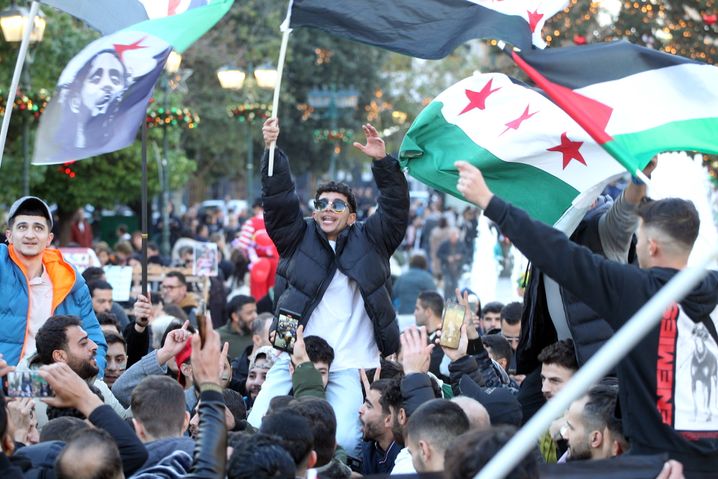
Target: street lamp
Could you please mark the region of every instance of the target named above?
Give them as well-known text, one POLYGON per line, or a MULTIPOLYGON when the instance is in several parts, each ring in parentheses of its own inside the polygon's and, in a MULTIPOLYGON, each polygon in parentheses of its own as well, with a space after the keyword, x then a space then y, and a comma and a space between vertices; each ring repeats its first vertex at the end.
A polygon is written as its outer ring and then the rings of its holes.
MULTIPOLYGON (((250 63, 248 73, 235 66, 224 66, 217 71, 217 76, 222 88, 237 91, 242 89, 245 85, 246 79, 246 97, 250 99, 255 85, 263 89, 274 89, 277 82, 278 73, 276 69, 269 64, 265 64, 255 69, 250 63)), ((249 115, 244 123, 247 142, 246 181, 247 189, 247 202, 251 204, 254 190, 254 158, 251 124, 254 116, 249 115)))
MULTIPOLYGON (((335 131, 337 128, 337 122, 339 115, 339 110, 346 108, 356 108, 358 101, 358 91, 352 88, 349 89, 337 90, 333 84, 330 89, 313 89, 308 92, 307 102, 313 109, 326 109, 326 115, 330 121, 330 131, 335 131)), ((336 171, 337 151, 337 145, 334 146, 331 154, 329 173, 331 179, 335 178, 336 171)))
MULTIPOLYGON (((170 187, 168 153, 169 148, 168 141, 168 123, 163 121, 163 157, 161 163, 161 169, 162 203, 161 207, 162 217, 162 226, 161 249, 163 255, 169 257, 171 252, 170 247, 170 217, 169 213, 170 195, 170 187)), ((173 50, 170 54, 165 64, 165 73, 162 78, 163 106, 165 114, 169 111, 170 76, 176 74, 180 68, 182 59, 182 55, 173 50)))
MULTIPOLYGON (((29 15, 28 9, 24 7, 16 5, 14 0, 10 6, 0 13, 0 28, 6 41, 12 43, 17 43, 21 42, 29 15)), ((30 195, 30 190, 29 174, 30 168, 29 141, 29 124, 31 120, 29 116, 23 119, 22 134, 22 148, 24 168, 23 169, 23 195, 30 195)), ((39 9, 33 20, 33 27, 29 39, 31 43, 41 42, 43 38, 46 24, 44 14, 39 9)), ((24 69, 22 73, 21 80, 22 90, 27 94, 31 87, 30 69, 32 62, 32 56, 28 48, 24 69)))
MULTIPOLYGON (((29 13, 28 9, 22 6, 17 6, 13 0, 10 6, 0 13, 0 28, 6 41, 12 43, 19 43, 22 39, 25 27, 29 13)), ((30 35, 30 43, 42 41, 46 24, 45 15, 39 10, 33 21, 33 29, 30 35)))

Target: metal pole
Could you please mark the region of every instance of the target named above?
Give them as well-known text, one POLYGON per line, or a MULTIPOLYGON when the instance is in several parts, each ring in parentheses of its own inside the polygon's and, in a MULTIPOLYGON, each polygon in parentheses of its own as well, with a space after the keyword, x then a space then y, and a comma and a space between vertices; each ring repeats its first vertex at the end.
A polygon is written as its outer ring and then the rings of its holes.
POLYGON ((251 122, 248 118, 245 123, 247 143, 248 141, 247 150, 247 157, 246 172, 247 178, 246 182, 247 186, 247 198, 248 206, 251 206, 254 198, 254 168, 253 159, 254 155, 253 148, 253 142, 252 135, 251 122))
POLYGON ((718 257, 718 247, 700 259, 697 265, 683 269, 670 281, 647 303, 582 367, 573 376, 560 392, 544 405, 493 458, 475 477, 475 479, 502 479, 536 446, 538 438, 549 428, 550 424, 566 410, 572 402, 580 397, 611 370, 621 360, 652 330, 657 326, 664 312, 670 305, 684 297, 708 272, 707 267, 714 258, 718 257))
MULTIPOLYGON (((161 247, 162 255, 169 259, 171 253, 170 237, 169 192, 170 186, 168 152, 169 148, 168 139, 168 124, 163 122, 163 142, 162 167, 162 207, 161 211, 162 217, 162 230, 161 247)), ((163 103, 165 114, 169 109, 169 82, 165 73, 163 76, 163 103)))
MULTIPOLYGON (((289 35, 292 31, 288 27, 288 21, 285 29, 284 29, 281 43, 278 63, 277 78, 277 82, 275 86, 273 98, 271 117, 276 118, 278 114, 278 109, 279 97, 284 66, 289 35)), ((268 176, 273 176, 274 162, 274 151, 276 146, 276 142, 272 142, 269 149, 268 166, 268 176)))
POLYGON ((147 123, 143 117, 141 132, 141 159, 142 163, 141 208, 141 228, 142 250, 141 273, 141 293, 149 298, 148 281, 148 259, 147 255, 148 227, 148 185, 147 162, 147 123))
POLYGON ((0 165, 1 165, 10 122, 21 72, 22 72, 30 41, 30 37, 34 24, 34 19, 39 9, 39 2, 33 1, 30 9, 19 51, 7 99, 4 117, 0 131, 0 165))

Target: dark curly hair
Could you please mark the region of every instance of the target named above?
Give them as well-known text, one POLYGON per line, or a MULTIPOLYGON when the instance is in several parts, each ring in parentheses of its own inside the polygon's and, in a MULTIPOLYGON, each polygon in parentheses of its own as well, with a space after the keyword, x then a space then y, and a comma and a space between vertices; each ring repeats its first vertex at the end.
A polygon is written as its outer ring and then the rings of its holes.
POLYGON ((315 200, 319 199, 321 194, 327 192, 335 192, 346 196, 349 204, 350 213, 356 213, 357 209, 356 199, 353 192, 352 188, 348 185, 342 182, 338 182, 330 181, 319 186, 315 195, 315 200))

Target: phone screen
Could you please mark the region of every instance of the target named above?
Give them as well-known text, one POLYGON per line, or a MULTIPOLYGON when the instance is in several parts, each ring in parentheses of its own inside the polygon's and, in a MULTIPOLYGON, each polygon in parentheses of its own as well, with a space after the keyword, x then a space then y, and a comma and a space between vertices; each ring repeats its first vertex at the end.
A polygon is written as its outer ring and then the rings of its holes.
POLYGON ((296 333, 299 323, 299 319, 292 313, 280 310, 278 318, 277 328, 275 334, 274 347, 283 351, 292 352, 296 338, 296 333))
POLYGON ((449 348, 454 349, 458 348, 461 335, 461 328, 463 324, 465 315, 465 309, 463 306, 456 304, 450 304, 445 307, 443 318, 440 341, 440 345, 449 348))
POLYGON ((6 379, 6 393, 8 397, 29 398, 36 398, 51 397, 55 394, 45 379, 41 377, 38 371, 24 370, 13 371, 8 373, 6 379))

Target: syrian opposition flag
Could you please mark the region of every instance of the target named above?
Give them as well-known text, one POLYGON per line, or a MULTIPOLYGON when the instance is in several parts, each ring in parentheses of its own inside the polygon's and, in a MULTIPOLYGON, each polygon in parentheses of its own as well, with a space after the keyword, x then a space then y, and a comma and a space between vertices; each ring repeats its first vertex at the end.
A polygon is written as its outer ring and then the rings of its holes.
POLYGON ((612 43, 600 43, 584 46, 511 53, 515 61, 541 89, 590 133, 593 138, 599 143, 631 173, 639 172, 656 154, 667 151, 698 151, 708 153, 718 153, 718 67, 621 41, 612 43))
POLYGON ((429 59, 438 59, 446 56, 462 43, 476 38, 501 40, 522 49, 530 49, 532 42, 541 48, 545 47, 541 34, 541 29, 546 20, 567 6, 569 0, 512 0, 508 1, 480 0, 292 0, 290 7, 290 28, 315 27, 334 35, 384 48, 414 57, 429 59))
POLYGON ((130 145, 145 118, 147 104, 169 54, 173 49, 181 53, 220 20, 232 5, 233 0, 217 0, 205 6, 191 9, 182 14, 145 21, 92 42, 68 63, 61 75, 54 95, 41 118, 37 133, 33 160, 33 164, 53 164, 82 159, 122 149, 130 145))
POLYGON ((455 84, 436 97, 419 115, 409 129, 400 148, 400 162, 413 177, 434 188, 463 199, 456 187, 458 173, 453 164, 458 160, 465 160, 478 167, 482 172, 489 186, 496 194, 527 211, 531 216, 548 224, 553 224, 565 231, 571 231, 588 206, 601 191, 606 183, 624 171, 582 128, 550 100, 503 74, 489 73, 474 75, 455 84))
POLYGON ((206 5, 210 0, 40 0, 44 3, 66 12, 82 20, 92 28, 100 31, 104 36, 149 19, 178 15, 192 8, 206 5))

